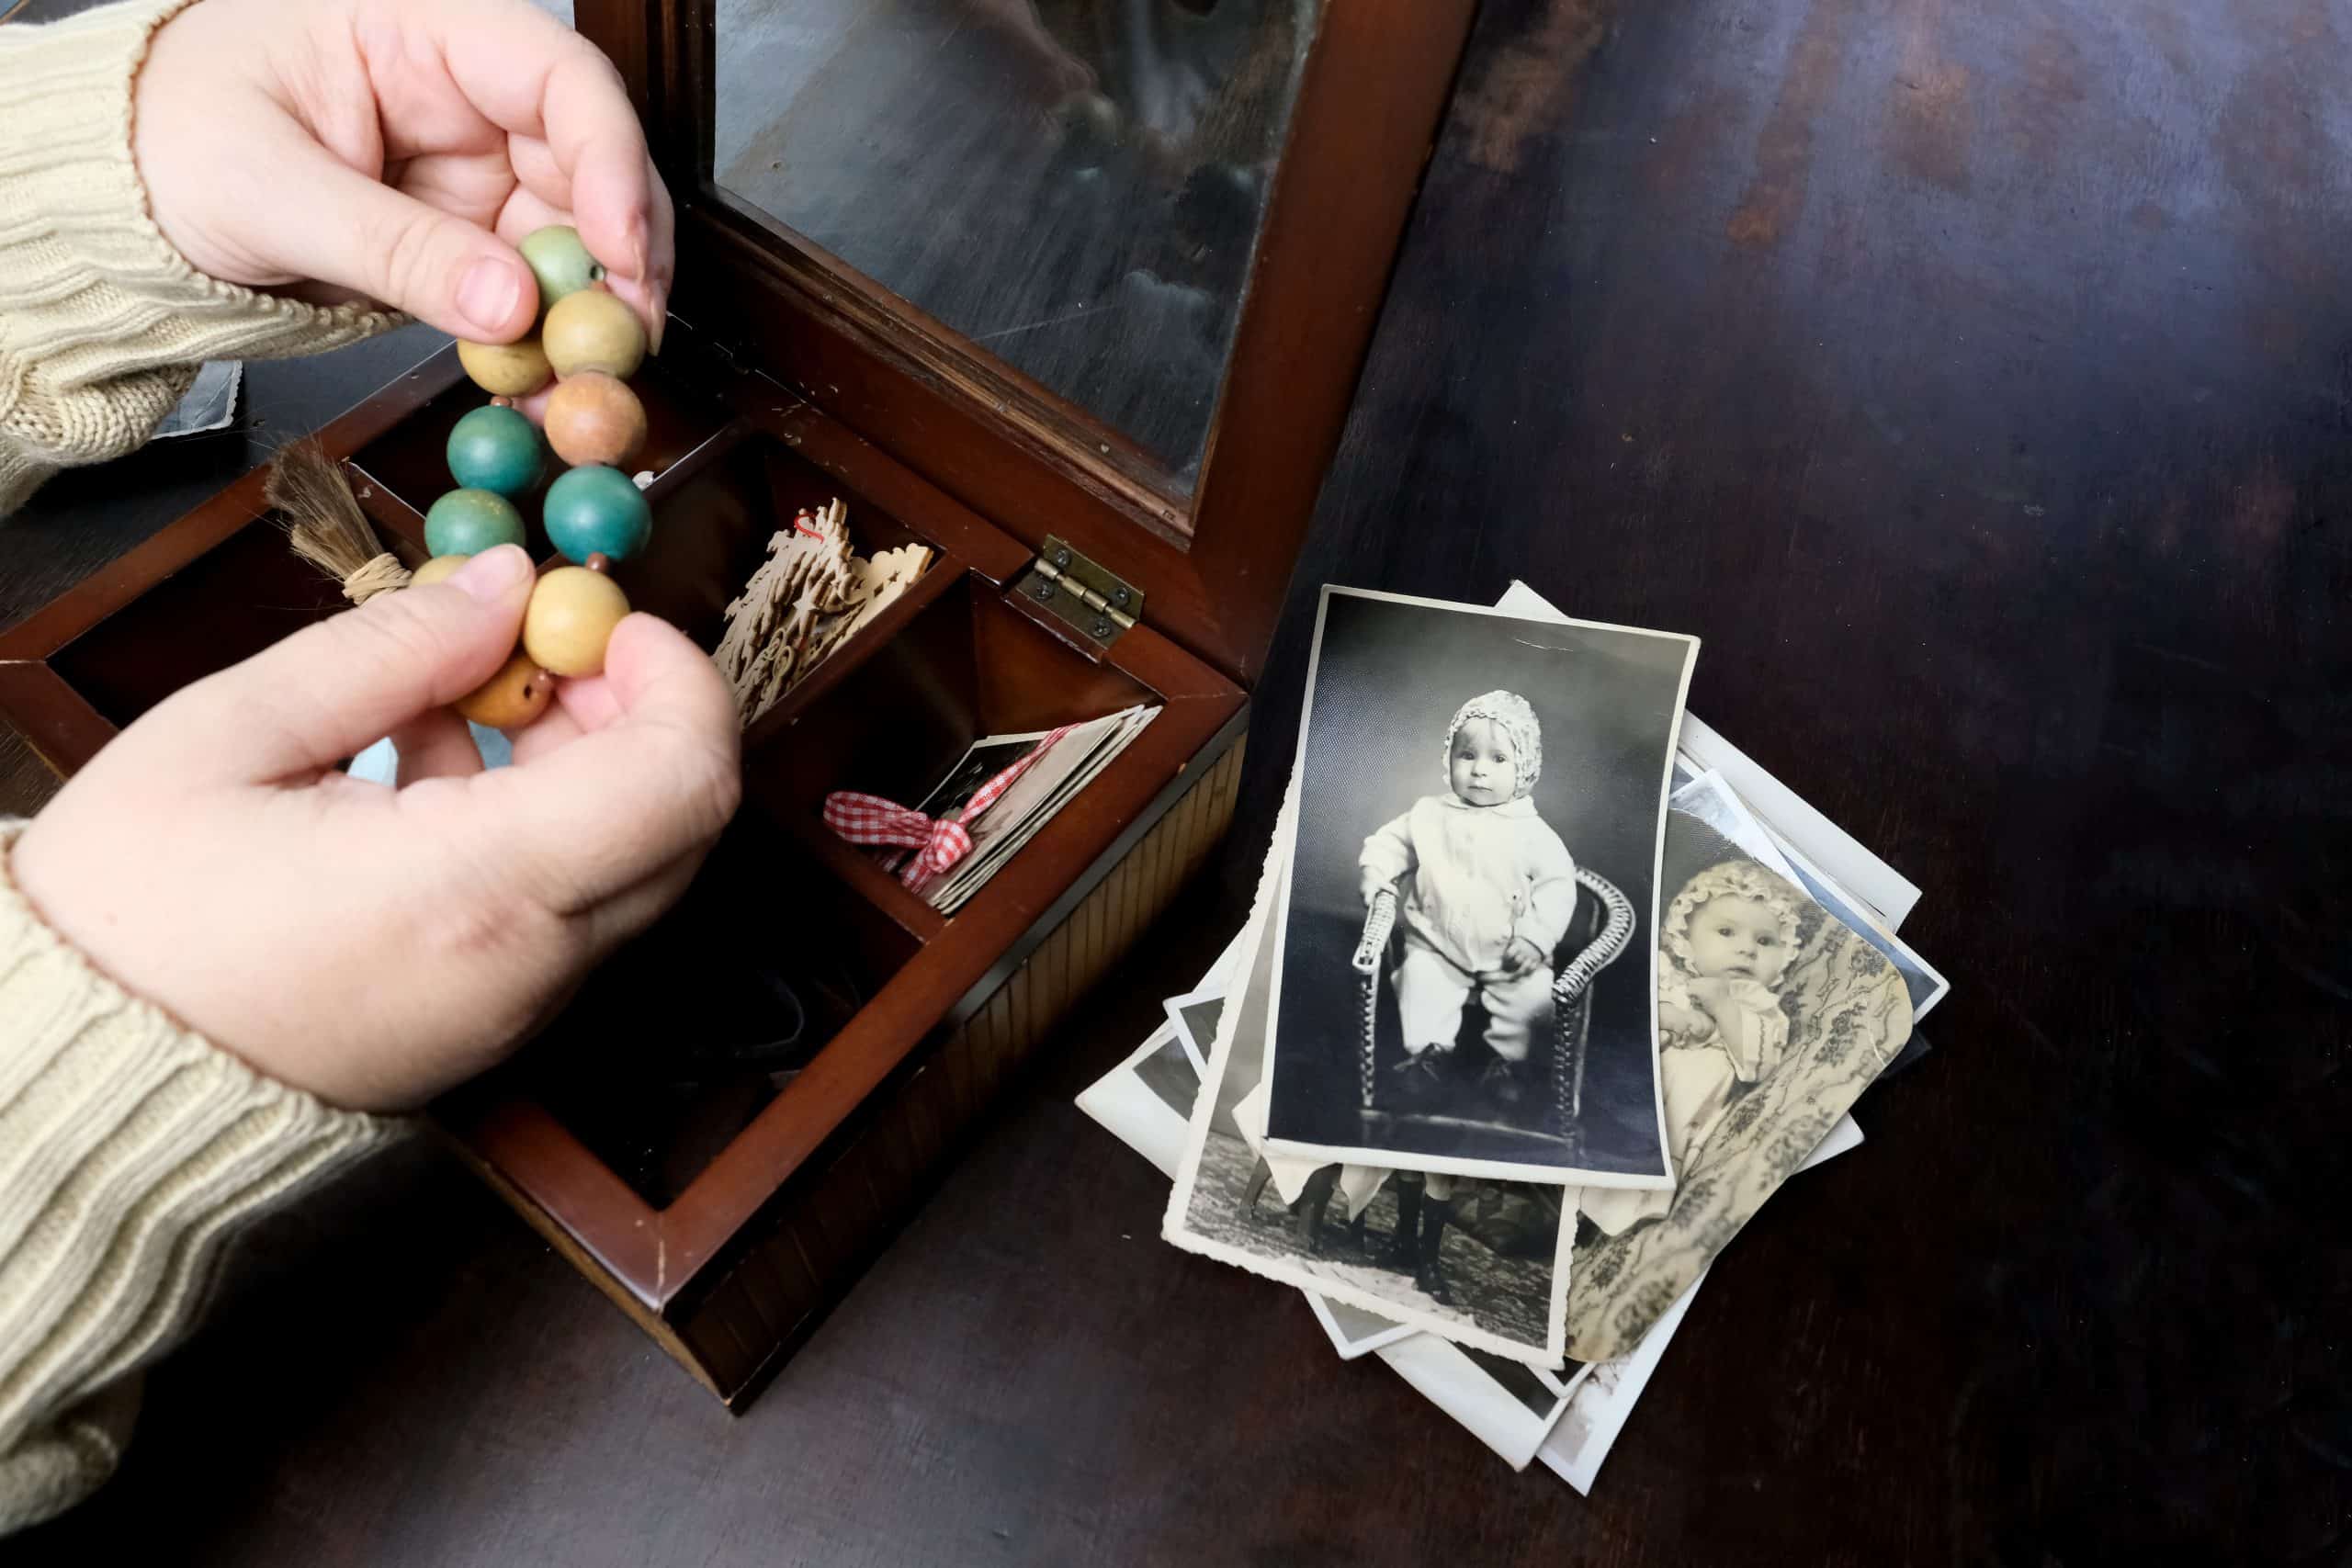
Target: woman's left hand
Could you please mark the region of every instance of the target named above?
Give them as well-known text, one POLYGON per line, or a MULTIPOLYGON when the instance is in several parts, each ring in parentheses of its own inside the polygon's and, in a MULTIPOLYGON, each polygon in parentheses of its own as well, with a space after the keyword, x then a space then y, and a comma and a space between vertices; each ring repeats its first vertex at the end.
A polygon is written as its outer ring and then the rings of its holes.
POLYGON ((199 272, 226 282, 286 290, 319 302, 360 297, 413 315, 458 338, 507 343, 529 332, 537 311, 537 285, 514 243, 543 225, 571 224, 608 276, 608 287, 641 312, 657 348, 674 259, 673 210, 616 70, 591 43, 524 0, 202 0, 159 28, 134 85, 133 152, 161 231, 199 272))
POLYGON ((8 857, 17 887, 55 931, 113 980, 267 1076, 351 1110, 407 1110, 489 1067, 554 1013, 590 968, 680 897, 736 808, 741 795, 740 731, 731 696, 711 660, 673 626, 640 613, 615 629, 603 675, 564 682, 555 705, 514 736, 514 765, 490 771, 449 702, 476 687, 511 656, 536 578, 522 548, 506 545, 476 556, 448 581, 380 595, 181 691, 127 728, 26 828, 8 857), (354 780, 335 764, 387 733, 401 754, 398 789, 354 780))

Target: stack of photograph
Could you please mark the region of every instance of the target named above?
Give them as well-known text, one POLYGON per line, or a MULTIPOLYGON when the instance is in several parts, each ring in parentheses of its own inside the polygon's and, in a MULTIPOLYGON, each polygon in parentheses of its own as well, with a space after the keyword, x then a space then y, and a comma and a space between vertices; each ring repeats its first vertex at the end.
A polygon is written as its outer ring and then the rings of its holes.
POLYGON ((1786 1178, 1861 1142, 1848 1110, 1872 1083, 1925 1049, 1915 1029, 1946 985, 1894 932, 1919 892, 1683 708, 1700 645, 1690 636, 1573 620, 1517 584, 1494 609, 1327 587, 1318 609, 1299 748, 1249 921, 1194 990, 1167 1001, 1168 1023, 1080 1100, 1080 1107, 1172 1177, 1163 1236, 1177 1247, 1299 1288, 1343 1359, 1377 1355, 1517 1468, 1538 1459, 1585 1491, 1710 1265, 1786 1178))

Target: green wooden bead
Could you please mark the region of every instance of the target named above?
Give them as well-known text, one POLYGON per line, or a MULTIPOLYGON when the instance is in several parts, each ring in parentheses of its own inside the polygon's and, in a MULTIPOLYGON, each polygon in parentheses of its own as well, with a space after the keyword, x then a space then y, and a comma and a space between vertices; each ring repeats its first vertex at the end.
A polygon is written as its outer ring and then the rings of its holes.
POLYGON ((526 536, 521 514, 508 499, 488 490, 469 488, 451 491, 436 500, 427 513, 425 522, 425 544, 432 556, 469 556, 505 544, 523 545, 526 536))
POLYGON ((472 410, 457 423, 447 441, 447 455, 450 472, 460 487, 491 491, 512 499, 526 492, 538 479, 544 470, 544 449, 537 431, 526 417, 511 408, 491 405, 472 410))
POLYGON ((585 248, 575 228, 566 225, 551 225, 534 231, 521 242, 517 249, 537 277, 542 315, 560 299, 604 279, 605 269, 585 248))
POLYGON ((555 479, 545 497, 542 516, 549 539, 562 554, 574 562, 585 563, 592 554, 601 553, 619 562, 641 551, 651 535, 651 508, 631 479, 610 467, 594 466, 571 468, 555 479))

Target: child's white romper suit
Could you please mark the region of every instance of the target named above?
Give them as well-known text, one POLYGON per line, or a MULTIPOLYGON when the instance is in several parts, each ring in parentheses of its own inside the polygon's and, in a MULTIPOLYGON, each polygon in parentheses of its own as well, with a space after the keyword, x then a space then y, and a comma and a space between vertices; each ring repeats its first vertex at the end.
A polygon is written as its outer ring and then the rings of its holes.
POLYGON ((1493 807, 1473 806, 1450 794, 1425 797, 1366 839, 1359 865, 1367 888, 1405 878, 1401 887, 1402 955, 1394 974, 1406 1047, 1413 1055, 1430 1048, 1451 1049, 1471 992, 1481 991, 1489 1021, 1485 1039, 1500 1058, 1516 1064, 1528 1058, 1534 1026, 1548 1020, 1554 975, 1549 963, 1574 913, 1577 893, 1575 864, 1564 843, 1525 795, 1493 807), (1518 937, 1530 942, 1545 961, 1512 980, 1500 974, 1504 953, 1518 937))

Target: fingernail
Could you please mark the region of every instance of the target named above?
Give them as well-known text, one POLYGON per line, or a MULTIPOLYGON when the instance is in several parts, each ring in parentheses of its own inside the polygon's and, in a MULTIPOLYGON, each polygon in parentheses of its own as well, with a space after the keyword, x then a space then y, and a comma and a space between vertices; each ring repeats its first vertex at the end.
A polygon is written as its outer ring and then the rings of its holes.
POLYGON ((666 286, 656 286, 649 300, 650 327, 649 332, 649 350, 656 357, 660 355, 666 326, 668 291, 666 286))
POLYGON ((531 570, 527 556, 518 546, 502 545, 476 555, 448 581, 479 601, 492 602, 501 599, 531 570))
POLYGON ((483 257, 471 264, 462 279, 457 297, 458 310, 484 335, 503 333, 520 299, 521 281, 514 267, 500 258, 483 257))

